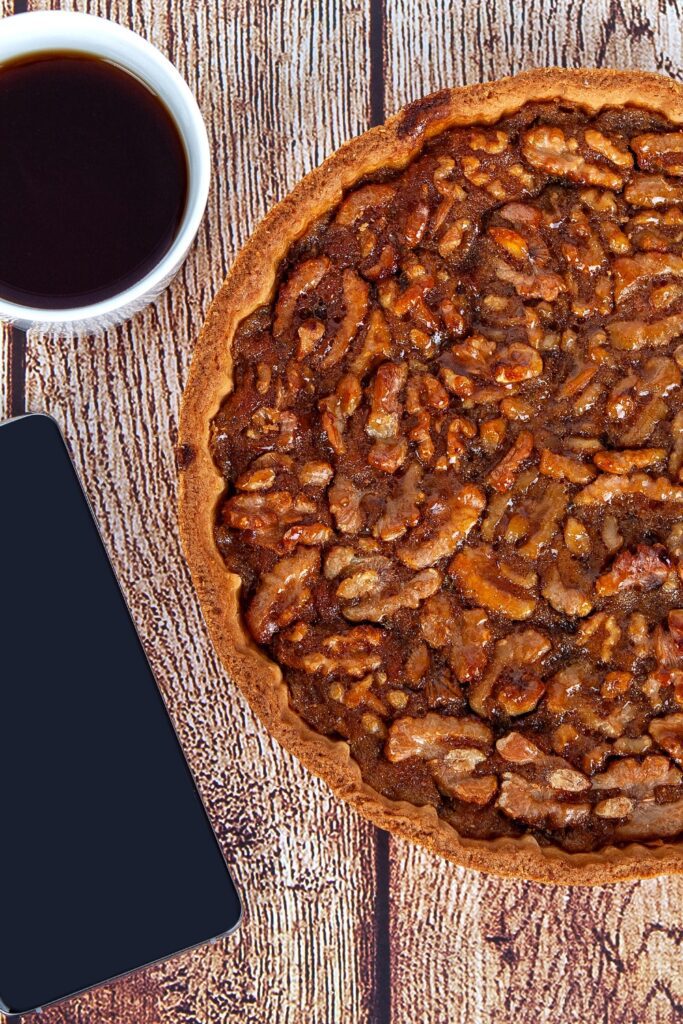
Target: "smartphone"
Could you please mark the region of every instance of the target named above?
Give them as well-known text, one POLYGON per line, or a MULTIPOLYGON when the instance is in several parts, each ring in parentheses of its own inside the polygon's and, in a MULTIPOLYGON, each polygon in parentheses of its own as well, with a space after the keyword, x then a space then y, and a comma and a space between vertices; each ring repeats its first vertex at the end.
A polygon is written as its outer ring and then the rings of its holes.
POLYGON ((57 424, 41 414, 23 416, 0 425, 0 1011, 9 1016, 26 1013, 228 933, 238 926, 241 912, 239 900, 57 424))

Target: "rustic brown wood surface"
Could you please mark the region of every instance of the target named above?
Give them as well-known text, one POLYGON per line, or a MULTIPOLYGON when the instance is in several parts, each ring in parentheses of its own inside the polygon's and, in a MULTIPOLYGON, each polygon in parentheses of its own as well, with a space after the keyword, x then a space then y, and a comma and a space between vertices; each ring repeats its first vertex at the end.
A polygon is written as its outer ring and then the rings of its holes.
MULTIPOLYGON (((446 1024, 551 1024, 573 1022, 664 1024, 683 1019, 683 972, 680 966, 682 880, 651 881, 601 890, 562 890, 485 878, 376 833, 270 740, 214 659, 181 556, 175 524, 174 436, 179 402, 195 335, 212 296, 237 249, 265 210, 339 143, 411 99, 445 85, 490 79, 538 64, 640 66, 682 77, 680 23, 683 9, 664 0, 474 0, 450 3, 421 0, 85 0, 62 4, 31 1, 29 10, 60 6, 109 16, 137 30, 168 54, 193 86, 206 117, 214 155, 214 181, 204 226, 181 275, 160 302, 123 328, 94 338, 30 335, 25 352, 17 335, 12 352, 7 331, 0 337, 0 414, 26 407, 51 412, 63 427, 168 704, 245 903, 245 919, 238 935, 44 1012, 44 1024, 366 1024, 446 1024)), ((11 13, 14 5, 2 0, 0 13, 11 13)))

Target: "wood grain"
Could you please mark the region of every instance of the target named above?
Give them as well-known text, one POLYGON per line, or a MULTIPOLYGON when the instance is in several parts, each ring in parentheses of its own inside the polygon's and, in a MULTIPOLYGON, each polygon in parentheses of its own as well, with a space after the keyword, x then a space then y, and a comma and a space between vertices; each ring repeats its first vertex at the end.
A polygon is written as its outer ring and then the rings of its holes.
POLYGON ((27 354, 27 398, 30 408, 49 410, 62 424, 156 673, 246 906, 241 932, 231 938, 46 1012, 45 1024, 268 1022, 354 1022, 368 1019, 372 987, 374 880, 374 832, 270 740, 214 659, 180 551, 175 522, 175 472, 173 454, 178 407, 193 340, 224 271, 257 219, 307 170, 350 135, 363 130, 368 118, 364 2, 271 5, 267 0, 213 0, 209 3, 83 1, 67 7, 107 15, 139 31, 169 55, 196 91, 208 125, 214 157, 214 181, 204 226, 183 272, 162 300, 122 329, 93 338, 30 336, 27 354))
MULTIPOLYGON (((682 879, 665 879, 595 890, 545 888, 534 884, 497 880, 449 867, 431 855, 392 839, 390 845, 392 1020, 400 1024, 542 1024, 591 1021, 612 1024, 666 1024, 683 1018, 683 973, 680 969, 682 879)), ((492 79, 538 65, 639 67, 681 76, 680 5, 648 0, 637 5, 606 0, 530 0, 522 2, 432 4, 426 0, 387 0, 385 23, 385 73, 387 114, 413 99, 443 87, 492 79)))
POLYGON ((425 0, 385 0, 385 51, 386 113, 391 114, 405 103, 443 87, 492 80, 530 68, 548 66, 632 67, 663 72, 679 80, 683 78, 681 22, 683 7, 678 0, 555 0, 475 0, 466 4, 451 0, 436 4, 425 0))

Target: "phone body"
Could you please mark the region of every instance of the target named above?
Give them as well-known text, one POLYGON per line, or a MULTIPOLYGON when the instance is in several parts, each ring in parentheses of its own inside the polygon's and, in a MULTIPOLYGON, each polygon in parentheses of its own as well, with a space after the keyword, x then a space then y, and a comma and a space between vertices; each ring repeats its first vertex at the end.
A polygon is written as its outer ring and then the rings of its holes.
POLYGON ((0 424, 0 1011, 10 1016, 29 1012, 231 932, 239 925, 242 907, 58 426, 50 417, 35 413, 0 424))

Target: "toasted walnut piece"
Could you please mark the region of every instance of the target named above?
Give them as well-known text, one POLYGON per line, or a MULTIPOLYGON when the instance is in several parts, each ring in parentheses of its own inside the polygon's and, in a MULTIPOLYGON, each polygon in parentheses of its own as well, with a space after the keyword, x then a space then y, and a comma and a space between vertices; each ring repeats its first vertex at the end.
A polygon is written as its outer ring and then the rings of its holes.
POLYGON ((235 483, 237 489, 243 491, 257 491, 269 489, 275 481, 276 475, 272 468, 265 468, 263 469, 249 470, 238 477, 235 483))
POLYGON ((383 209, 391 202, 395 194, 395 187, 383 184, 370 184, 355 190, 350 193, 341 204, 335 218, 335 223, 339 226, 350 226, 360 219, 366 217, 370 209, 383 209))
POLYGON ((471 775, 477 767, 487 760, 487 754, 475 747, 461 747, 449 750, 443 757, 433 760, 429 765, 433 770, 439 768, 444 770, 444 776, 464 776, 471 775))
POLYGON ((585 648, 597 660, 608 664, 621 637, 621 631, 614 616, 603 612, 597 612, 580 623, 576 635, 576 644, 585 648))
POLYGON ((403 671, 406 679, 409 684, 414 685, 420 684, 429 671, 431 664, 431 657, 427 646, 423 643, 419 643, 410 653, 405 662, 403 671))
MULTIPOLYGON (((300 669, 309 674, 316 674, 354 678, 364 677, 367 673, 380 668, 382 664, 382 655, 374 648, 381 642, 382 632, 376 629, 377 638, 359 632, 373 630, 373 627, 364 626, 349 630, 347 633, 338 635, 338 650, 312 651, 301 655, 295 652, 287 652, 281 655, 284 663, 294 668, 300 669), (358 636, 354 635, 358 629, 358 636)), ((343 701, 344 690, 338 689, 332 699, 343 701)), ((329 648, 329 643, 325 642, 322 646, 329 648)))
POLYGON ((500 403, 499 407, 502 414, 509 420, 521 422, 526 422, 531 418, 534 412, 533 406, 528 402, 519 396, 504 398, 500 403))
POLYGON ((395 440, 381 441, 376 442, 368 453, 368 464, 374 468, 389 474, 395 473, 404 463, 408 454, 408 441, 404 438, 399 438, 395 440))
POLYGON ((347 600, 351 600, 359 597, 377 588, 379 577, 377 570, 361 570, 344 579, 337 587, 336 594, 340 599, 347 600))
POLYGON ((636 154, 639 166, 645 170, 661 171, 673 176, 683 176, 683 133, 679 132, 648 133, 633 137, 631 141, 631 146, 636 154))
POLYGON ((666 397, 681 384, 681 373, 674 361, 668 357, 656 356, 647 360, 644 367, 639 392, 646 394, 653 394, 659 397, 666 397))
POLYGON ((464 439, 470 440, 476 436, 477 430, 476 425, 464 417, 456 416, 448 424, 446 435, 446 459, 447 465, 455 465, 467 451, 467 446, 464 439))
POLYGON ((328 491, 328 500, 330 511, 334 517, 337 529, 342 533, 357 534, 362 530, 364 523, 364 515, 360 507, 363 494, 349 478, 339 475, 328 491))
POLYGON ((352 360, 350 368, 359 378, 363 378, 368 371, 390 357, 392 350, 392 338, 383 313, 378 308, 373 308, 369 317, 367 330, 358 355, 352 360))
POLYGON ((409 379, 406 389, 406 398, 405 403, 406 411, 410 414, 417 413, 426 406, 434 410, 444 410, 448 408, 449 402, 448 394, 437 378, 428 373, 419 373, 414 375, 409 379))
POLYGON ((483 806, 490 802, 498 788, 498 782, 496 776, 460 777, 447 765, 443 764, 433 770, 433 776, 439 788, 449 796, 467 803, 483 806))
POLYGON ((619 797, 614 797, 598 802, 593 809, 594 814, 605 819, 612 819, 625 818, 629 816, 633 809, 633 801, 624 795, 619 797))
POLYGON ((613 700, 618 698, 627 692, 633 680, 633 676, 629 672, 615 671, 606 674, 600 689, 601 696, 607 700, 613 700))
POLYGON ((408 369, 405 363, 384 363, 377 369, 371 390, 371 406, 365 429, 373 439, 386 440, 395 437, 397 432, 401 407, 399 397, 407 379, 408 369))
POLYGON ((568 377, 559 389, 557 393, 557 398, 571 398, 575 395, 580 394, 594 378, 598 371, 598 367, 585 367, 568 377))
POLYGON ((648 468, 653 466, 658 467, 666 457, 666 450, 662 448, 646 448, 644 449, 625 449, 618 451, 604 451, 596 453, 593 457, 593 462, 602 472, 620 475, 628 475, 636 470, 648 468))
POLYGON ((630 820, 616 827, 614 834, 616 839, 625 841, 654 839, 658 840, 671 836, 675 836, 683 831, 683 799, 673 803, 663 804, 658 804, 652 801, 647 801, 635 807, 630 820))
POLYGON ((425 493, 421 490, 422 470, 418 463, 412 463, 397 483, 397 489, 394 496, 388 499, 385 510, 373 528, 373 535, 384 541, 391 541, 396 540, 403 536, 408 529, 415 526, 419 520, 420 514, 420 508, 425 498, 425 493))
POLYGON ((607 159, 620 168, 627 169, 633 167, 633 158, 628 149, 623 149, 612 139, 593 129, 587 129, 584 133, 584 138, 588 147, 607 159))
POLYGON ((563 716, 569 712, 575 713, 581 722, 588 730, 598 732, 611 739, 621 736, 630 722, 636 717, 637 712, 633 702, 613 705, 605 712, 605 701, 600 699, 594 694, 595 671, 591 666, 583 662, 574 662, 554 675, 549 682, 545 707, 550 714, 563 716))
POLYGON ((508 670, 519 674, 523 670, 531 671, 539 667, 551 647, 549 640, 538 631, 531 629, 513 633, 497 642, 490 666, 483 678, 471 686, 468 699, 471 707, 478 714, 484 716, 489 715, 486 706, 500 676, 508 670))
POLYGON ((320 400, 318 404, 321 414, 321 422, 326 432, 331 446, 336 454, 343 454, 346 449, 345 441, 343 436, 347 420, 355 412, 359 405, 362 397, 362 392, 359 380, 354 374, 349 373, 341 377, 337 384, 334 393, 320 400))
POLYGON ((642 282, 666 275, 679 277, 683 276, 683 257, 670 253, 641 253, 634 256, 625 257, 614 260, 612 264, 612 271, 614 279, 614 300, 619 303, 629 296, 633 289, 642 282))
POLYGON ((621 756, 642 754, 651 748, 652 744, 650 737, 646 736, 633 737, 635 738, 625 737, 621 737, 615 740, 611 748, 611 752, 621 756))
POLYGON ((439 374, 443 383, 448 390, 459 398, 466 398, 471 396, 474 392, 474 385, 471 379, 466 375, 457 373, 449 368, 441 368, 439 374))
POLYGON ((629 205, 647 209, 655 208, 659 206, 683 203, 683 188, 681 184, 668 181, 664 177, 656 175, 635 175, 631 181, 624 190, 624 196, 629 205))
POLYGON ((264 362, 259 362, 257 366, 257 371, 256 390, 261 395, 265 395, 269 389, 272 377, 272 367, 268 364, 264 362))
POLYGON ((550 785, 553 789, 569 792, 581 792, 591 788, 591 784, 588 778, 579 771, 568 768, 560 768, 553 771, 549 774, 548 781, 550 785))
POLYGON ((437 244, 437 249, 442 259, 461 259, 467 254, 476 235, 477 229, 475 222, 468 218, 457 218, 443 232, 437 244))
POLYGON ((406 565, 414 569, 421 569, 433 564, 442 558, 450 556, 467 537, 471 530, 478 521, 486 504, 485 495, 481 489, 473 485, 465 485, 455 494, 432 507, 428 520, 413 529, 406 541, 397 547, 397 556, 406 565))
POLYGON ((669 475, 680 481, 682 479, 683 459, 683 410, 679 410, 671 422, 671 436, 672 444, 668 466, 669 475))
POLYGON ((488 663, 487 647, 492 635, 487 614, 483 609, 464 609, 460 615, 459 626, 452 637, 449 653, 449 663, 459 682, 468 683, 479 677, 488 663))
POLYGON ((452 599, 446 593, 438 593, 428 599, 421 608, 420 617, 420 626, 425 639, 430 646, 436 649, 442 648, 452 641, 457 621, 452 599))
POLYGON ((658 398, 653 398, 644 405, 638 412, 630 427, 626 429, 622 435, 622 440, 627 446, 638 445, 648 440, 661 421, 669 415, 669 409, 665 400, 658 398))
POLYGON ((390 726, 388 739, 384 749, 385 755, 390 762, 397 763, 412 757, 416 757, 425 760, 443 757, 451 747, 476 745, 489 746, 493 738, 490 728, 477 719, 470 717, 461 718, 441 715, 436 713, 428 713, 424 718, 405 717, 397 720, 390 726))
POLYGON ((296 354, 298 360, 304 359, 314 351, 318 343, 322 338, 325 332, 325 325, 319 321, 314 319, 308 319, 299 326, 297 333, 299 339, 296 354))
POLYGON ((669 572, 669 561, 667 552, 663 545, 650 546, 641 544, 636 547, 635 552, 625 551, 617 556, 611 569, 596 580, 595 587, 596 593, 601 597, 612 597, 619 592, 632 589, 649 590, 662 585, 669 572))
POLYGON ((668 317, 658 319, 650 324, 641 320, 619 321, 612 321, 606 325, 612 347, 622 351, 637 351, 644 348, 662 347, 668 345, 677 337, 683 333, 683 314, 675 314, 668 317))
POLYGON ((567 586, 562 580, 557 566, 553 564, 547 572, 546 579, 541 592, 543 597, 548 601, 555 610, 568 616, 584 617, 592 610, 593 604, 590 598, 579 589, 567 586))
POLYGON ((228 525, 235 529, 259 532, 265 531, 279 523, 287 523, 292 521, 293 509, 292 495, 286 491, 272 491, 266 494, 252 493, 243 493, 235 495, 226 502, 223 508, 223 518, 228 525))
POLYGON ((546 755, 530 739, 519 732, 513 731, 497 741, 496 746, 497 751, 506 761, 516 764, 524 764, 543 761, 546 755))
POLYGON ((589 466, 582 463, 576 459, 553 452, 548 449, 541 449, 540 458, 540 473, 557 480, 567 480, 572 483, 579 484, 584 484, 595 478, 595 471, 589 466))
POLYGON ((530 525, 529 520, 527 516, 519 513, 515 513, 510 517, 505 531, 504 538, 510 544, 514 544, 528 536, 530 525))
POLYGON ((607 503, 627 496, 641 496, 651 501, 664 503, 683 504, 683 487, 674 485, 665 477, 654 478, 642 473, 636 473, 631 476, 626 477, 609 474, 603 474, 579 492, 574 499, 575 504, 580 506, 607 503))
POLYGON ((551 271, 541 270, 534 266, 530 271, 519 271, 502 260, 495 261, 496 275, 500 280, 513 286, 518 295, 524 299, 530 299, 537 298, 552 302, 556 300, 558 295, 566 291, 566 284, 560 275, 551 271))
POLYGON ((314 290, 320 283, 331 266, 330 260, 323 255, 303 262, 297 265, 292 272, 286 283, 281 286, 275 308, 275 313, 273 325, 273 334, 275 338, 281 337, 291 328, 298 301, 303 296, 314 290))
POLYGON ((532 433, 528 431, 522 431, 516 438, 512 446, 503 458, 488 475, 488 482, 494 489, 500 492, 505 492, 510 490, 518 473, 520 466, 532 453, 534 449, 534 438, 532 433))
POLYGON ((426 203, 422 202, 417 202, 406 210, 402 218, 402 231, 404 242, 408 247, 413 248, 419 244, 426 230, 429 221, 430 209, 426 203))
POLYGON ((568 493, 564 484, 556 481, 549 481, 545 490, 538 500, 534 501, 534 519, 538 526, 529 539, 517 552, 521 556, 532 560, 537 558, 542 550, 551 542, 565 514, 568 502, 568 493))
POLYGON ((466 548, 455 556, 449 567, 449 571, 454 575, 461 590, 468 599, 491 610, 514 620, 522 620, 528 618, 535 610, 536 600, 532 595, 525 593, 521 587, 511 583, 500 574, 496 556, 491 548, 484 546, 477 548, 466 548))
POLYGON ((494 378, 497 382, 505 384, 517 383, 538 377, 543 371, 543 360, 536 350, 526 344, 514 343, 499 353, 500 361, 494 366, 493 371, 494 378))
POLYGON ((606 771, 592 777, 592 787, 596 790, 607 790, 616 789, 638 799, 646 798, 653 795, 656 788, 660 786, 677 784, 682 780, 681 772, 672 767, 668 758, 658 755, 648 755, 642 761, 628 757, 611 763, 606 771))
POLYGON ((545 686, 542 680, 530 673, 526 673, 512 678, 504 679, 495 689, 495 705, 508 716, 513 717, 528 713, 534 709, 545 692, 545 686))
POLYGON ((283 544, 286 550, 291 550, 298 544, 313 546, 320 546, 332 540, 334 536, 334 532, 327 524, 319 523, 299 524, 292 527, 285 532, 283 536, 283 544))
POLYGON ((509 140, 507 135, 504 131, 496 130, 487 131, 481 130, 472 130, 469 136, 469 147, 475 151, 480 150, 490 154, 500 154, 507 148, 509 140))
POLYGON ((488 235, 510 255, 519 260, 526 261, 529 257, 529 248, 526 239, 517 232, 507 228, 494 226, 489 228, 488 235))
POLYGON ((343 609, 344 616, 352 621, 370 620, 376 622, 380 622, 390 617, 402 608, 418 608, 422 601, 436 592, 441 587, 442 575, 434 569, 426 569, 402 584, 399 592, 393 593, 382 592, 366 598, 355 605, 343 609))
POLYGON ((315 548, 303 547, 296 550, 294 554, 282 558, 272 569, 261 576, 259 585, 246 613, 246 620, 252 634, 258 642, 265 643, 280 629, 289 624, 299 615, 310 599, 311 593, 306 583, 320 570, 320 554, 315 548))
POLYGON ((302 486, 307 486, 322 487, 327 485, 334 475, 333 470, 328 462, 320 461, 310 461, 301 465, 298 470, 298 478, 302 486))
POLYGON ((650 734, 658 745, 664 749, 677 763, 683 766, 683 713, 674 713, 650 722, 649 729, 650 734))
POLYGON ((247 437, 262 440, 266 434, 268 444, 280 449, 287 449, 293 446, 299 427, 299 421, 297 415, 290 411, 265 406, 256 410, 252 416, 250 428, 246 432, 247 437))
POLYGON ((533 167, 549 174, 567 178, 581 184, 592 185, 610 189, 620 189, 624 183, 621 175, 601 165, 588 162, 571 144, 576 140, 568 139, 560 128, 544 125, 531 129, 522 136, 522 153, 527 162, 533 167))
POLYGON ((584 556, 590 553, 592 545, 590 537, 584 525, 576 517, 568 516, 564 526, 564 541, 566 546, 571 553, 577 556, 584 556))
POLYGON ((623 537, 620 533, 618 527, 618 519, 613 515, 606 515, 603 520, 600 533, 601 539, 609 554, 613 554, 620 549, 623 544, 623 537))
POLYGON ((380 714, 386 713, 386 709, 384 704, 378 696, 372 692, 371 688, 375 681, 375 677, 373 673, 369 673, 350 688, 343 697, 343 702, 346 707, 353 709, 363 706, 371 708, 380 714))
POLYGON ((346 311, 330 347, 321 364, 325 368, 336 365, 343 357, 348 350, 367 313, 369 298, 369 285, 351 269, 345 269, 342 275, 342 288, 346 311))
POLYGON ((564 723, 556 728, 552 733, 552 742, 553 750, 559 754, 565 753, 568 747, 575 743, 579 738, 580 734, 574 726, 568 723, 564 723))
POLYGON ((560 829, 579 824, 587 819, 592 809, 589 803, 571 803, 558 800, 556 793, 551 787, 531 782, 510 772, 504 775, 497 805, 507 816, 540 827, 560 829))

